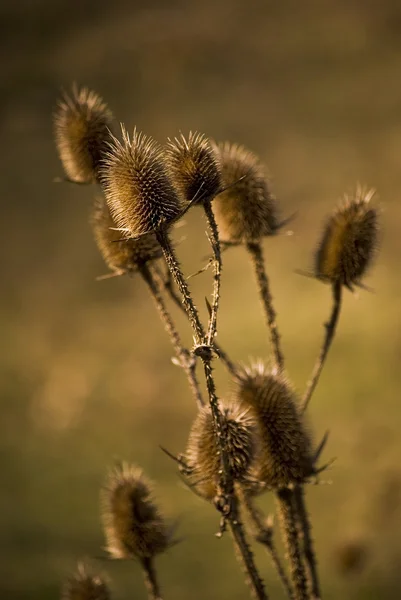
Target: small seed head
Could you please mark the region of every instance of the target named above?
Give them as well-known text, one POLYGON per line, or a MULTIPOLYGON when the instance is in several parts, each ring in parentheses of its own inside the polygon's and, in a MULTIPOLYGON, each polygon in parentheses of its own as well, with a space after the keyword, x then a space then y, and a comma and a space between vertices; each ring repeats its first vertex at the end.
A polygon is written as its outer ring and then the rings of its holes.
POLYGON ((205 200, 211 200, 218 194, 222 187, 221 172, 219 161, 208 138, 201 134, 190 132, 187 139, 181 134, 180 138, 169 140, 166 150, 167 161, 172 179, 177 189, 186 202, 194 201, 199 205, 205 200))
POLYGON ((100 196, 95 199, 92 211, 91 222, 96 243, 101 254, 107 266, 113 271, 117 273, 135 272, 140 266, 150 261, 156 260, 162 256, 161 248, 153 233, 147 234, 137 239, 124 239, 124 233, 117 230, 104 197, 100 196))
POLYGON ((106 549, 113 558, 150 558, 166 550, 171 543, 171 529, 169 530, 164 519, 152 498, 151 484, 144 476, 141 470, 134 466, 123 463, 113 469, 110 473, 105 487, 102 492, 102 515, 107 545, 106 549))
MULTIPOLYGON (((189 483, 199 495, 208 500, 213 500, 217 494, 220 477, 220 471, 222 467, 218 441, 215 432, 212 414, 209 406, 200 410, 191 428, 186 451, 185 460, 190 472, 189 483)), ((226 430, 229 461, 232 474, 234 480, 246 484, 248 480, 248 473, 255 454, 255 423, 248 410, 232 403, 223 408, 222 415, 223 426, 226 430)))
POLYGON ((226 142, 216 146, 216 154, 220 159, 223 181, 223 185, 228 188, 216 198, 213 204, 217 223, 221 232, 222 240, 238 243, 257 241, 264 236, 272 235, 276 233, 280 225, 277 212, 277 202, 270 189, 269 183, 263 167, 258 157, 243 146, 226 142))
POLYGON ((59 101, 54 116, 54 127, 56 144, 61 162, 68 178, 79 183, 89 183, 99 179, 99 170, 100 164, 111 138, 110 129, 113 119, 112 114, 100 96, 86 88, 79 89, 74 85, 71 96, 65 94, 59 101))
POLYGON ((266 485, 275 488, 284 487, 291 484, 304 482, 313 472, 313 458, 311 448, 311 441, 302 418, 295 395, 288 382, 280 375, 270 372, 262 363, 258 363, 246 369, 237 377, 236 388, 236 400, 249 407, 257 422, 260 439, 260 449, 257 468, 258 479, 266 485))
POLYGON ((107 202, 114 220, 118 227, 125 229, 132 238, 167 227, 181 215, 182 207, 178 195, 168 175, 162 150, 154 140, 134 131, 131 139, 122 124, 122 142, 113 137, 101 170, 101 177, 107 202))
POLYGON ((352 290, 353 286, 359 284, 371 264, 374 257, 378 241, 378 217, 377 210, 371 206, 370 202, 374 194, 374 190, 366 191, 359 186, 352 197, 346 196, 344 201, 334 212, 327 222, 315 256, 315 276, 324 281, 332 283, 338 282, 352 290))
POLYGON ((110 600, 111 596, 107 585, 102 577, 91 572, 87 566, 82 563, 78 564, 76 573, 67 580, 62 591, 62 600, 110 600))

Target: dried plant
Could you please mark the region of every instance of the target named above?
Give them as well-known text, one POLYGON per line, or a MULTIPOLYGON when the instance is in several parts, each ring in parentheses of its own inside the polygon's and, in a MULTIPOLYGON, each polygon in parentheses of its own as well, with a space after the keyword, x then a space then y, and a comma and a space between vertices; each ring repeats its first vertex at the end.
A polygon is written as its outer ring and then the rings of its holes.
POLYGON ((94 573, 85 563, 79 563, 76 572, 68 578, 63 587, 62 592, 62 600, 110 600, 111 596, 106 582, 102 576, 94 573))
MULTIPOLYGON (((360 187, 329 217, 315 255, 313 276, 331 286, 334 305, 310 380, 302 397, 295 390, 287 373, 264 256, 263 241, 275 235, 282 225, 277 202, 260 159, 245 147, 229 143, 215 143, 197 132, 171 140, 163 147, 136 130, 131 137, 122 124, 120 139, 110 133, 111 114, 95 92, 74 90, 72 98, 66 97, 59 103, 55 119, 56 143, 68 179, 78 182, 98 182, 101 195, 94 201, 91 219, 94 237, 111 275, 140 276, 147 286, 176 353, 175 362, 185 371, 198 411, 189 433, 186 452, 176 457, 170 453, 191 490, 210 503, 220 512, 219 537, 228 529, 232 535, 235 552, 243 568, 252 597, 263 600, 270 597, 255 562, 248 534, 265 547, 290 600, 316 600, 322 597, 309 512, 306 505, 306 487, 323 469, 317 464, 328 436, 315 447, 306 409, 317 384, 335 333, 340 311, 343 287, 360 286, 374 256, 378 237, 378 212, 372 202, 373 193, 360 187), (269 333, 271 353, 270 359, 245 366, 236 364, 216 342, 222 271, 221 246, 243 245, 250 257, 269 333), (203 206, 208 226, 208 238, 213 252, 213 285, 208 322, 203 323, 170 237, 170 230, 186 211, 197 205, 203 206), (275 543, 273 523, 254 502, 263 492, 275 495, 287 560, 288 574, 275 543), (217 394, 211 361, 222 361, 233 385, 231 397, 223 402, 217 394), (194 338, 194 348, 185 348, 169 307, 170 300, 185 314, 194 338), (208 398, 204 400, 196 371, 197 362, 202 364, 208 398), (167 277, 159 263, 165 259, 167 277)), ((102 493, 102 512, 107 551, 111 557, 140 561, 150 599, 161 598, 154 558, 173 544, 172 531, 152 497, 150 483, 139 468, 123 463, 112 469, 102 493)), ((84 593, 69 593, 87 579, 82 569, 66 588, 65 598, 90 598, 84 593)), ((92 598, 108 598, 106 590, 92 598)))

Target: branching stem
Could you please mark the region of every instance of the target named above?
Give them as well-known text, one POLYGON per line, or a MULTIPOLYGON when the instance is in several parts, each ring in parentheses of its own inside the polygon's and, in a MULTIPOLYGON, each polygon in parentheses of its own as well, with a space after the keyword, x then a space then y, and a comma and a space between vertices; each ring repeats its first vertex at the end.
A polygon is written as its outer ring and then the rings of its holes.
POLYGON ((207 334, 207 343, 209 346, 213 344, 217 329, 217 316, 220 296, 221 276, 222 263, 219 238, 217 225, 212 208, 210 200, 204 200, 203 205, 207 220, 210 233, 210 242, 214 258, 214 273, 213 294, 213 298, 207 334))
POLYGON ((317 562, 314 550, 311 532, 311 526, 305 502, 305 496, 303 487, 301 485, 297 485, 294 490, 294 499, 299 529, 299 536, 302 542, 303 547, 303 551, 305 558, 312 595, 312 600, 320 600, 321 596, 319 581, 317 570, 317 562))
POLYGON ((143 573, 144 580, 149 600, 162 600, 154 562, 152 558, 143 558, 141 561, 143 573))

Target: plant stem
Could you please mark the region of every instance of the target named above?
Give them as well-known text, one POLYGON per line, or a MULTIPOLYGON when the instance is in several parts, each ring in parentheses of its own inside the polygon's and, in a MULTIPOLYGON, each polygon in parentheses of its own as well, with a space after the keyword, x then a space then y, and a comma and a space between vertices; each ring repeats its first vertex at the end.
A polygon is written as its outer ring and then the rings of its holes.
POLYGON ((335 335, 336 328, 340 313, 342 297, 342 286, 340 282, 336 282, 332 284, 333 304, 331 314, 329 321, 325 325, 325 335, 321 349, 316 361, 313 371, 302 400, 302 410, 305 411, 308 405, 320 377, 326 358, 335 335))
POLYGON ((287 488, 282 488, 277 491, 277 495, 282 533, 286 548, 291 571, 291 576, 296 600, 309 600, 309 595, 307 589, 307 583, 304 566, 300 549, 293 497, 293 491, 287 488))
POLYGON ((303 487, 300 485, 296 485, 294 492, 294 498, 299 528, 299 535, 302 541, 303 547, 303 552, 305 557, 308 574, 313 600, 320 600, 321 596, 320 588, 317 570, 317 562, 314 550, 311 532, 311 526, 305 502, 305 495, 303 487))
POLYGON ((279 373, 284 370, 284 356, 281 349, 281 343, 276 321, 276 313, 274 309, 272 296, 270 290, 269 280, 266 272, 261 241, 255 242, 248 242, 246 246, 251 258, 255 274, 260 296, 265 314, 267 325, 269 329, 272 347, 276 368, 279 373))
POLYGON ((210 242, 214 258, 214 273, 213 294, 213 298, 207 334, 207 344, 212 345, 213 344, 217 329, 217 314, 219 305, 220 293, 222 264, 220 246, 217 224, 213 212, 210 199, 204 201, 203 205, 207 220, 210 233, 210 242))
POLYGON ((161 594, 153 559, 151 558, 143 558, 141 561, 144 579, 145 584, 149 600, 162 600, 161 594))
POLYGON ((180 337, 174 322, 165 304, 162 296, 160 287, 147 264, 143 264, 139 269, 141 275, 147 284, 154 301, 160 317, 164 324, 166 330, 169 335, 179 361, 187 376, 190 387, 199 408, 204 406, 204 402, 196 374, 196 359, 190 355, 189 351, 183 347, 180 337))

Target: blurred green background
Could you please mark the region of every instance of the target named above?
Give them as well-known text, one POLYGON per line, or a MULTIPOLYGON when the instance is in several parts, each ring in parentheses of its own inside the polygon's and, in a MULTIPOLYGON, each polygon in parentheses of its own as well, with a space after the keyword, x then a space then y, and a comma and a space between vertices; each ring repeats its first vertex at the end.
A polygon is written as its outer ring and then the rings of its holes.
MULTIPOLYGON (((216 540, 218 513, 183 487, 173 464, 159 449, 160 443, 174 452, 182 451, 195 410, 184 376, 170 361, 172 351, 142 281, 120 278, 97 282, 105 268, 93 242, 87 219, 94 189, 52 182, 62 172, 52 140, 52 112, 61 87, 69 89, 73 81, 92 87, 106 99, 118 119, 163 141, 181 131, 198 130, 217 139, 241 142, 260 154, 272 173, 273 185, 284 215, 296 214, 293 237, 283 235, 264 243, 290 377, 302 392, 318 350, 331 299, 328 287, 294 273, 296 269, 309 269, 324 218, 342 194, 360 183, 375 187, 383 225, 380 252, 367 283, 374 291, 346 295, 337 337, 309 412, 316 440, 329 428, 331 434, 324 457, 337 459, 320 484, 308 490, 325 599, 397 599, 401 597, 400 293, 401 81, 401 4, 396 0, 291 0, 280 2, 256 0, 96 1, 4 0, 0 7, 2 92, 0 96, 1 123, 2 251, 0 460, 2 484, 0 498, 0 593, 7 599, 57 599, 61 583, 82 556, 99 556, 104 542, 99 520, 99 492, 108 466, 120 458, 138 462, 157 483, 157 494, 168 515, 178 519, 182 542, 158 561, 166 599, 248 598, 229 540, 216 540)), ((236 360, 268 356, 267 336, 247 258, 239 248, 225 256, 219 341, 236 360)), ((176 235, 186 273, 202 267, 207 248, 204 217, 194 209, 176 235)), ((146 598, 139 570, 134 563, 98 563, 110 575, 115 599, 146 598)), ((263 552, 256 555, 273 600, 284 596, 263 552)), ((200 306, 212 287, 209 273, 191 280, 200 306)), ((215 366, 221 397, 228 393, 231 385, 221 367, 215 366)), ((267 513, 273 507, 268 495, 260 500, 267 513)), ((191 337, 185 322, 178 317, 188 344, 191 337)))

